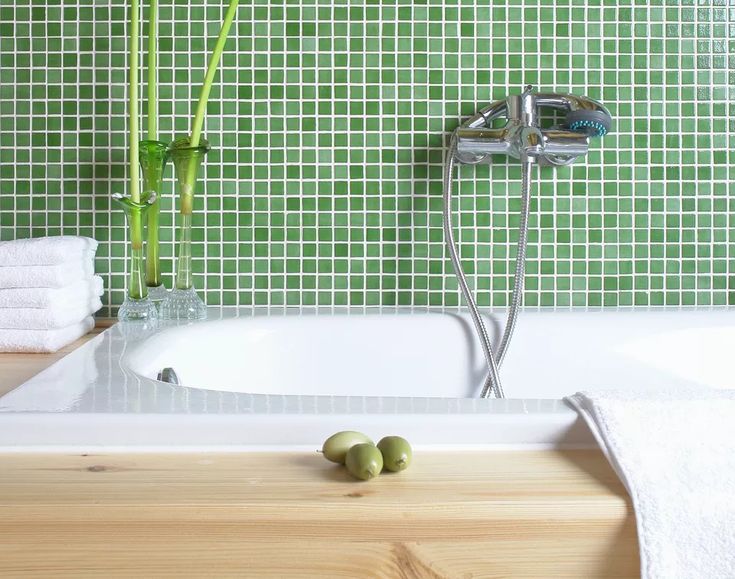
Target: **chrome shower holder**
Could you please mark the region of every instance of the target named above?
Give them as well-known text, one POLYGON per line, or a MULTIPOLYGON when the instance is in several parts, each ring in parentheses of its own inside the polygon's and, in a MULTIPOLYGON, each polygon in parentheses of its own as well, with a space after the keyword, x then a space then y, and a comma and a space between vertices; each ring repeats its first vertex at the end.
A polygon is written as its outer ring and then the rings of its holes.
POLYGON ((494 102, 466 121, 452 133, 446 159, 443 186, 445 239, 459 285, 468 307, 481 343, 489 371, 481 392, 481 397, 489 397, 492 393, 499 398, 505 397, 498 372, 514 330, 523 295, 531 186, 531 170, 533 166, 562 166, 571 164, 588 152, 590 139, 603 136, 611 130, 612 118, 608 110, 599 102, 586 97, 555 93, 534 93, 532 85, 528 85, 523 92, 494 102), (454 162, 469 164, 491 163, 492 155, 508 155, 520 160, 522 165, 521 199, 522 203, 514 286, 505 329, 497 349, 493 351, 488 334, 463 271, 456 248, 451 218, 451 202, 454 162), (563 124, 547 128, 540 127, 540 113, 542 108, 556 109, 566 113, 563 124), (493 122, 503 117, 507 120, 501 128, 492 127, 493 122))

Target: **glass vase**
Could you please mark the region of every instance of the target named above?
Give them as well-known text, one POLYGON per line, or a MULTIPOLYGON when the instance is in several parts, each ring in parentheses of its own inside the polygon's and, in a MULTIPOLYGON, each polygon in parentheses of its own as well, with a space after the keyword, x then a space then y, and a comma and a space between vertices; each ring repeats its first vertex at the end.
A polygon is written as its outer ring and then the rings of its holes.
POLYGON ((145 282, 147 286, 149 298, 155 303, 159 303, 169 294, 162 282, 160 263, 159 222, 163 174, 169 154, 169 148, 167 143, 154 140, 144 140, 139 143, 139 155, 144 194, 148 195, 151 202, 146 214, 147 228, 145 272, 145 282))
POLYGON ((191 147, 188 137, 173 142, 170 148, 171 159, 174 164, 179 192, 179 219, 177 233, 175 286, 160 305, 160 316, 166 319, 186 319, 193 320, 207 318, 206 306, 193 287, 191 242, 193 203, 198 174, 205 156, 209 149, 208 143, 202 139, 197 147, 191 147))
POLYGON ((151 200, 148 194, 142 194, 139 202, 133 201, 129 195, 114 194, 113 198, 124 211, 129 228, 130 250, 130 266, 128 286, 124 302, 118 311, 118 320, 123 321, 132 321, 155 322, 158 317, 157 308, 148 296, 148 289, 145 282, 144 271, 144 255, 143 232, 144 218, 150 206, 151 200))

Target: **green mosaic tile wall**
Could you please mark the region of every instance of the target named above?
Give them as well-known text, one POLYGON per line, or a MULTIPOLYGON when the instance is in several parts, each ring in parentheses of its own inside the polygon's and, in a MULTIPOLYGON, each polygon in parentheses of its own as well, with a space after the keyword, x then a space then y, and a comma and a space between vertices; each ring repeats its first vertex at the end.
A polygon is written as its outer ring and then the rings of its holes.
MULTIPOLYGON (((735 202, 732 183, 735 70, 735 10, 724 0, 410 0, 255 0, 241 6, 209 110, 205 133, 214 147, 207 161, 206 193, 198 199, 195 268, 209 304, 372 305, 457 305, 460 297, 443 246, 441 226, 441 170, 447 132, 480 107, 531 82, 547 90, 584 94, 604 101, 615 114, 614 133, 601 141, 580 165, 544 171, 532 208, 526 303, 534 306, 701 305, 735 303, 735 202)), ((125 281, 125 228, 120 214, 110 206, 109 193, 125 189, 126 7, 123 1, 1 0, 0 5, 0 239, 63 233, 90 235, 101 241, 99 268, 107 278, 110 306, 121 303, 125 281)), ((484 306, 507 304, 519 206, 520 169, 513 163, 461 170, 458 194, 461 252, 484 306)), ((186 132, 192 105, 222 13, 223 0, 161 1, 161 131, 167 137, 186 132)), ((170 171, 163 218, 164 270, 170 274, 173 236, 172 175, 170 171)))

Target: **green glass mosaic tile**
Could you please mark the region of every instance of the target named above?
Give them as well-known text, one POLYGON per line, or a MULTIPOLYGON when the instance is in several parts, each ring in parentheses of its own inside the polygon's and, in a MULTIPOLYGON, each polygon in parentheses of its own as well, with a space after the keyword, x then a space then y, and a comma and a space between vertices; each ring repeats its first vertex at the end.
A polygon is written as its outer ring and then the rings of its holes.
MULTIPOLYGON (((578 166, 542 170, 532 204, 526 303, 531 306, 622 306, 735 304, 735 186, 731 167, 735 161, 735 59, 735 14, 725 0, 442 0, 255 0, 240 7, 212 95, 205 130, 213 149, 206 161, 206 194, 196 201, 194 269, 208 304, 279 305, 459 305, 459 292, 443 247, 441 208, 442 163, 448 132, 483 105, 532 83, 546 90, 584 94, 605 102, 615 117, 614 132, 599 142, 578 166)), ((106 277, 108 313, 123 299, 127 263, 124 220, 109 202, 109 194, 126 189, 126 2, 119 0, 69 5, 58 0, 7 0, 0 5, 0 239, 61 233, 91 235, 100 241, 98 269, 106 277)), ((456 206, 460 252, 483 306, 506 306, 511 287, 519 206, 520 171, 516 163, 500 161, 491 167, 460 167, 456 206)), ((223 9, 222 1, 161 2, 160 121, 162 139, 184 134, 223 9)), ((164 191, 161 234, 164 275, 170 284, 174 233, 173 175, 169 173, 164 191)))

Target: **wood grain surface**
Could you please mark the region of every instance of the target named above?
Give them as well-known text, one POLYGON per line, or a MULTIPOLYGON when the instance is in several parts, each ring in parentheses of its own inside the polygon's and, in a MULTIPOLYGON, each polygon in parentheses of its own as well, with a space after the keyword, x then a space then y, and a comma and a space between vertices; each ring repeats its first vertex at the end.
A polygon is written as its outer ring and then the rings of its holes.
POLYGON ((601 453, 594 451, 538 452, 417 452, 412 469, 399 474, 387 474, 369 482, 354 482, 342 468, 327 462, 316 453, 77 455, 0 454, 0 577, 415 577, 440 578, 501 577, 638 577, 638 556, 634 519, 626 494, 601 453))

